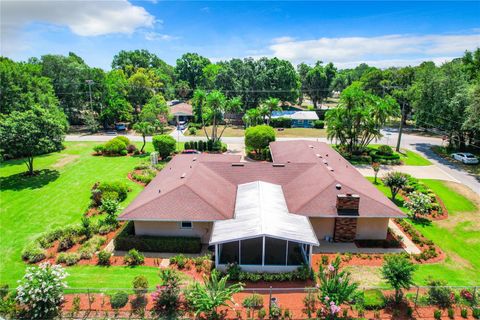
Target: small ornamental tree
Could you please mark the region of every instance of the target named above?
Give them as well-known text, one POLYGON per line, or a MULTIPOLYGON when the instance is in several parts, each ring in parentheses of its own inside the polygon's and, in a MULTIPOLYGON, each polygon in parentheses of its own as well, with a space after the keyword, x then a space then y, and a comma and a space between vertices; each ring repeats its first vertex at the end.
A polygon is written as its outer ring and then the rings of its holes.
POLYGON ((239 292, 243 289, 242 284, 238 283, 230 285, 227 284, 228 276, 221 277, 217 271, 213 271, 210 276, 210 278, 204 275, 204 283, 194 282, 191 288, 187 289, 185 293, 185 298, 189 307, 194 313, 196 318, 201 315, 208 319, 220 319, 222 316, 218 309, 223 306, 228 306, 228 302, 233 302, 233 295, 239 292))
POLYGON ((164 159, 171 155, 175 150, 176 148, 176 142, 174 138, 169 135, 159 135, 153 137, 152 141, 154 148, 159 154, 162 159, 164 159))
POLYGON ((400 190, 402 190, 407 184, 408 179, 407 175, 400 172, 399 172, 393 171, 395 172, 390 172, 388 173, 382 178, 384 185, 390 188, 392 197, 391 196, 392 201, 394 201, 396 196, 400 190))
POLYGON ((395 291, 395 302, 400 303, 402 299, 403 295, 402 289, 409 289, 413 282, 413 275, 416 268, 414 264, 406 257, 401 255, 393 255, 389 256, 386 256, 384 262, 382 266, 381 272, 384 279, 392 286, 395 291))
POLYGON ((257 154, 261 154, 262 150, 268 147, 270 142, 275 141, 275 132, 273 128, 269 126, 265 125, 258 125, 260 126, 251 127, 247 128, 245 132, 245 144, 248 149, 254 150, 257 154))
POLYGON ((65 116, 61 111, 48 110, 35 105, 31 109, 22 112, 18 111, 14 111, 8 115, 0 117, 0 152, 4 157, 15 158, 23 158, 28 170, 28 175, 33 175, 34 171, 33 161, 35 156, 61 150, 63 138, 68 127, 65 116))
POLYGON ((17 294, 16 299, 19 304, 24 307, 28 313, 28 318, 33 319, 52 319, 56 317, 60 311, 60 307, 64 301, 63 293, 63 289, 67 286, 64 280, 67 274, 63 268, 59 265, 51 265, 49 262, 40 264, 40 266, 27 268, 25 275, 17 288, 17 294))
POLYGON ((328 266, 320 265, 318 275, 320 289, 319 298, 320 303, 323 303, 328 311, 328 316, 333 317, 337 316, 340 311, 340 305, 353 299, 357 294, 358 283, 351 282, 350 273, 344 270, 340 271, 339 269, 341 261, 340 257, 338 255, 337 258, 330 264, 328 266))
POLYGON ((419 215, 428 215, 430 212, 432 208, 431 204, 431 200, 429 196, 415 191, 408 195, 408 200, 406 203, 406 205, 409 210, 409 214, 415 219, 417 219, 419 215))
POLYGON ((144 121, 145 122, 141 122, 134 124, 133 128, 134 130, 142 135, 143 143, 140 152, 143 153, 145 145, 146 145, 146 137, 147 135, 151 135, 155 132, 155 128, 151 123, 144 121))
POLYGON ((161 281, 161 285, 158 285, 155 292, 151 295, 154 303, 154 311, 157 316, 162 319, 176 319, 180 312, 180 279, 176 271, 171 269, 161 269, 159 274, 161 281))

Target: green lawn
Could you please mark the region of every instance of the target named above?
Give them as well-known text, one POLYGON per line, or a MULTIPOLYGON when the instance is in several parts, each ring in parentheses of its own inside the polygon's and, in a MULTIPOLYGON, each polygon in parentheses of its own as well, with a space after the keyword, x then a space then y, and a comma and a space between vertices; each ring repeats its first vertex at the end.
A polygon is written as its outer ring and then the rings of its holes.
MULTIPOLYGON (((429 239, 433 240, 447 255, 446 259, 440 263, 419 265, 418 269, 415 275, 415 282, 420 285, 424 285, 430 277, 437 279, 442 279, 447 281, 449 285, 478 285, 480 282, 480 258, 480 222, 479 209, 471 200, 454 190, 454 185, 449 186, 448 182, 438 180, 422 179, 420 180, 433 190, 443 201, 449 213, 449 218, 441 221, 435 221, 428 225, 418 223, 408 220, 412 224, 429 239)), ((376 186, 390 198, 390 190, 382 185, 376 186)), ((406 211, 401 200, 395 202, 402 210, 406 211)))
MULTIPOLYGON (((419 154, 413 151, 405 149, 401 149, 401 151, 400 152, 396 152, 394 148, 394 153, 399 155, 401 160, 404 165, 415 166, 424 166, 433 165, 430 161, 419 154)), ((369 147, 377 148, 381 145, 377 144, 370 144, 369 147)))
MULTIPOLYGON (((90 190, 95 181, 103 181, 124 180, 133 190, 122 204, 123 208, 141 191, 141 187, 127 179, 127 175, 138 163, 149 160, 148 155, 127 157, 110 157, 92 156, 92 147, 97 143, 89 142, 65 142, 66 150, 35 158, 35 170, 40 170, 41 174, 33 177, 27 177, 22 174, 27 170, 22 161, 18 160, 3 162, 0 167, 1 202, 0 213, 0 278, 0 283, 6 283, 12 286, 22 277, 26 266, 21 259, 21 252, 27 243, 34 239, 44 231, 57 227, 79 222, 82 215, 89 205, 90 190)), ((77 267, 68 269, 73 286, 94 287, 102 286, 106 279, 119 280, 110 284, 110 286, 126 285, 136 273, 143 273, 150 268, 134 269, 127 273, 121 272, 125 268, 113 267, 109 268, 93 267, 77 267)), ((152 145, 148 143, 146 151, 152 150, 152 145)), ((148 271, 153 275, 155 270, 148 271)), ((179 145, 180 150, 184 145, 179 145)))

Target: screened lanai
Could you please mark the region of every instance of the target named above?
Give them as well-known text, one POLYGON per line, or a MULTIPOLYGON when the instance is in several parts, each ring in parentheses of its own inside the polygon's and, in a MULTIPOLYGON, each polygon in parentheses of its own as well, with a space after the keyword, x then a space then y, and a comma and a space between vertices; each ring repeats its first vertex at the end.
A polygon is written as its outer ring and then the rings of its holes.
POLYGON ((312 246, 318 246, 318 241, 307 217, 289 213, 281 186, 261 181, 257 181, 239 185, 237 191, 234 219, 216 221, 213 226, 210 244, 215 246, 216 267, 220 269, 230 263, 237 263, 246 271, 258 271, 279 272, 293 270, 305 263, 310 264, 311 258, 312 246))

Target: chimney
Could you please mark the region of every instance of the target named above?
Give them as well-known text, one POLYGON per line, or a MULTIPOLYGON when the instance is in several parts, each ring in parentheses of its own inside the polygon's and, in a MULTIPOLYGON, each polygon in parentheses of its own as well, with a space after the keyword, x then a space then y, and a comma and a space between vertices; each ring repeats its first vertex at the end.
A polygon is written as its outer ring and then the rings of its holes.
POLYGON ((356 194, 352 194, 348 193, 346 194, 338 194, 336 203, 337 213, 340 215, 358 215, 359 204, 360 200, 360 196, 356 194))

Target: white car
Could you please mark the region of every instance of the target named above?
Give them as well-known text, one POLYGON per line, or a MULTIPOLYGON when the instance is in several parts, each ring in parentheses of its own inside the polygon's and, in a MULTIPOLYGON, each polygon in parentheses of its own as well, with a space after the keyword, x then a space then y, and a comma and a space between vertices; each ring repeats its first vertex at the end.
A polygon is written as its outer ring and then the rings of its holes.
POLYGON ((477 164, 479 163, 479 159, 474 155, 470 153, 453 153, 451 156, 456 160, 460 161, 465 164, 477 164))

